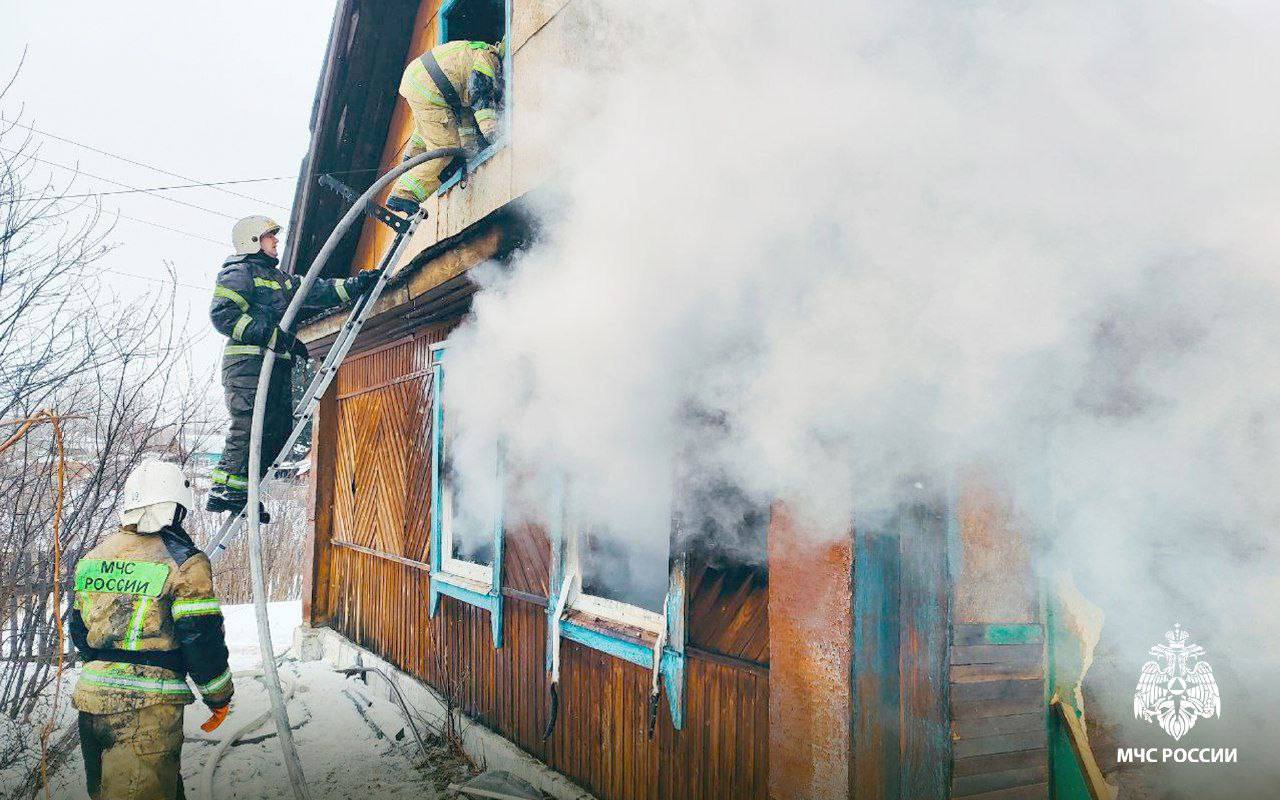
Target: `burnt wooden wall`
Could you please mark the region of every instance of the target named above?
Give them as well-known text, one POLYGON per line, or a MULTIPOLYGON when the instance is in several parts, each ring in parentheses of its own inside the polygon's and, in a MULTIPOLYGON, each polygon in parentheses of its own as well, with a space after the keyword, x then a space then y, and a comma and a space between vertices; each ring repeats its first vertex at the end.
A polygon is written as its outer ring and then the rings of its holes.
POLYGON ((855 560, 854 687, 854 763, 849 795, 863 800, 942 800, 949 795, 952 762, 948 663, 951 593, 948 560, 948 518, 945 501, 926 492, 902 507, 896 517, 880 529, 858 532, 855 560))
POLYGON ((546 602, 550 552, 546 534, 535 525, 514 526, 507 531, 503 584, 506 595, 504 647, 493 649, 487 612, 445 597, 436 620, 428 620, 430 474, 428 349, 447 335, 450 325, 438 325, 377 349, 348 358, 321 408, 317 429, 316 536, 307 613, 313 624, 326 624, 457 699, 463 711, 575 780, 602 800, 729 798, 763 798, 767 787, 768 707, 768 632, 765 576, 759 568, 714 566, 692 560, 689 577, 689 639, 684 730, 674 731, 665 701, 652 743, 645 734, 649 671, 566 640, 562 646, 560 719, 550 740, 540 739, 548 714, 545 663, 546 602))
POLYGON ((1016 623, 996 624, 958 624, 954 627, 950 669, 952 710, 952 734, 955 756, 951 797, 973 800, 1043 800, 1049 796, 1048 775, 1049 760, 1044 689, 1044 631, 1039 624, 1016 623))

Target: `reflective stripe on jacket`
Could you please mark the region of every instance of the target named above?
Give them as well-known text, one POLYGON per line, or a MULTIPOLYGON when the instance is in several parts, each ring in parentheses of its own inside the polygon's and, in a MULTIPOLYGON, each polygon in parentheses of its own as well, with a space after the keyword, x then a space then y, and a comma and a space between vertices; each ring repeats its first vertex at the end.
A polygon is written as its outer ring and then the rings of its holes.
MULTIPOLYGON (((215 328, 229 340, 223 351, 225 357, 261 356, 273 345, 278 324, 302 281, 278 269, 279 259, 260 253, 232 256, 225 261, 217 279, 210 308, 210 316, 215 328)), ((353 279, 318 279, 304 302, 304 311, 315 311, 345 303, 353 297, 348 285, 353 279)), ((278 358, 287 359, 290 354, 279 354, 278 358)))
POLYGON ((86 661, 72 698, 76 709, 94 714, 119 713, 159 703, 189 704, 196 698, 186 679, 188 675, 207 704, 224 705, 234 694, 220 604, 213 590, 210 563, 181 528, 172 527, 146 535, 123 527, 86 554, 76 565, 75 596, 70 623, 72 639, 86 661))
MULTIPOLYGON (((464 105, 471 109, 480 133, 491 143, 495 138, 502 99, 501 61, 496 47, 485 42, 451 41, 437 46, 431 51, 464 105)), ((461 146, 472 152, 477 149, 477 131, 468 127, 455 131, 457 125, 434 81, 419 59, 414 58, 404 70, 399 90, 414 113, 416 126, 431 125, 426 116, 439 117, 440 124, 429 142, 418 130, 411 136, 403 155, 406 160, 438 147, 461 146)), ((429 162, 401 176, 396 185, 395 194, 422 202, 440 185, 436 177, 444 166, 443 162, 429 162)))

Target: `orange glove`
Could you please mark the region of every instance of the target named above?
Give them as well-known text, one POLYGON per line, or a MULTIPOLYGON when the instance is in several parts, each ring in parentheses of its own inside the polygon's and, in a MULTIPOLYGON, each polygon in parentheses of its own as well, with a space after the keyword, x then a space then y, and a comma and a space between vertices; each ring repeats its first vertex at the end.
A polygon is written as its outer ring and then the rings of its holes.
POLYGON ((211 717, 199 727, 206 733, 211 733, 221 725, 226 718, 229 712, 229 704, 211 710, 211 717))

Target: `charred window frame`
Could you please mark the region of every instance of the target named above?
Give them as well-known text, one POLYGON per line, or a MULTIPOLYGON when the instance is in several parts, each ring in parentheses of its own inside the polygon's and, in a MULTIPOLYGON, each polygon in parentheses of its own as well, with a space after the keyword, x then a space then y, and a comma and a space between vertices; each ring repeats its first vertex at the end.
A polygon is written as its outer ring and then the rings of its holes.
MULTIPOLYGON (((511 26, 513 0, 444 0, 437 15, 437 27, 439 31, 439 42, 444 43, 456 39, 491 41, 507 40, 502 67, 502 100, 495 139, 486 147, 467 160, 467 171, 473 171, 504 147, 509 138, 512 89, 512 65, 513 55, 509 37, 511 26), (499 8, 502 13, 502 25, 500 31, 494 29, 493 23, 499 8)), ((443 195, 462 180, 462 172, 457 171, 441 184, 436 194, 443 195)))
POLYGON ((501 583, 503 560, 504 504, 504 469, 499 445, 494 446, 495 479, 499 489, 493 508, 480 517, 488 517, 487 530, 481 531, 481 542, 470 542, 476 552, 489 554, 488 564, 455 556, 456 515, 452 506, 453 495, 448 466, 450 462, 449 441, 443 396, 444 389, 446 345, 440 344, 430 349, 430 366, 432 377, 431 432, 431 557, 429 616, 433 619, 438 610, 441 596, 447 595, 465 603, 490 610, 494 648, 501 648, 503 636, 503 597, 501 583))
POLYGON ((551 543, 551 576, 547 612, 548 617, 546 669, 554 686, 559 680, 561 639, 566 639, 624 660, 651 671, 655 703, 659 685, 665 688, 674 729, 683 728, 685 669, 686 588, 687 561, 673 550, 674 538, 668 528, 668 585, 660 612, 605 597, 583 593, 582 548, 589 532, 575 517, 562 480, 552 504, 557 513, 549 527, 551 543))

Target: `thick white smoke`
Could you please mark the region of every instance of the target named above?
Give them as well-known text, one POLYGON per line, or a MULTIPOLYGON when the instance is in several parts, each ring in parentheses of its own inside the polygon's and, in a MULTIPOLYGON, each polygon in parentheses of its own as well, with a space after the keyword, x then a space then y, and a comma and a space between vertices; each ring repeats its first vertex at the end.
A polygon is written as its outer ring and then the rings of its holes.
MULTIPOLYGON (((1107 624, 1133 626, 1134 678, 1146 651, 1177 618, 1234 669, 1234 720, 1274 734, 1277 694, 1253 680, 1275 667, 1280 421, 1280 110, 1279 7, 1264 3, 1050 1, 1033 3, 803 0, 749 4, 719 0, 574 3, 579 65, 540 83, 539 134, 559 147, 555 205, 547 204, 545 234, 507 270, 493 269, 450 353, 448 398, 461 417, 459 467, 480 485, 476 443, 503 439, 511 462, 569 476, 580 513, 606 524, 636 550, 665 550, 666 527, 651 520, 670 486, 673 454, 694 449, 698 462, 759 502, 786 497, 835 535, 849 518, 887 507, 906 476, 943 482, 979 462, 998 472, 1040 534, 1040 563, 1071 569, 1082 592, 1108 614, 1107 624)), ((547 488, 525 472, 522 491, 535 507, 547 488)))

